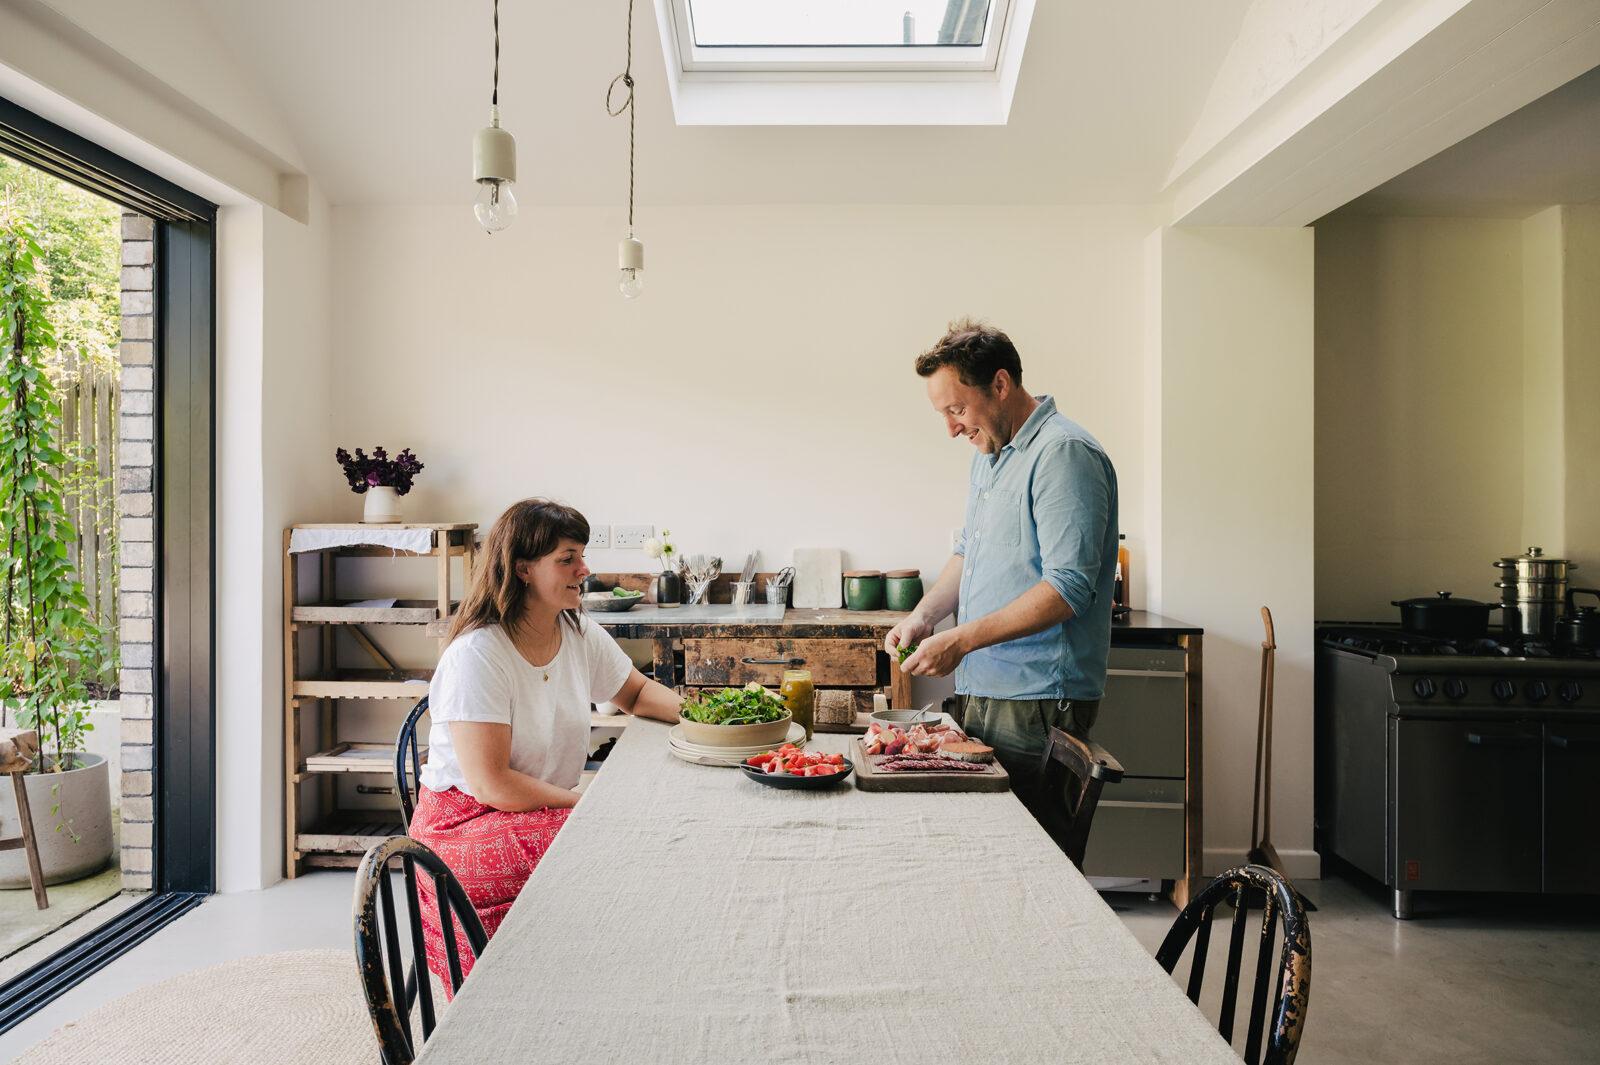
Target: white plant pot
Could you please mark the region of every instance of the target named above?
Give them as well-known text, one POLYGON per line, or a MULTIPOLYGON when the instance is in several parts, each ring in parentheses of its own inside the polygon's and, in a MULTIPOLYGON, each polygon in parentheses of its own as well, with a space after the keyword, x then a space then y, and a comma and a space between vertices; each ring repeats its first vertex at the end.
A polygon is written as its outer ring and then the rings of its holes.
POLYGON ((401 522, 399 497, 394 487, 369 487, 364 497, 363 523, 384 524, 401 522))
MULTIPOLYGON (((73 756, 74 768, 61 773, 29 772, 23 778, 39 848, 42 869, 46 885, 77 880, 103 870, 114 855, 108 765, 99 755, 79 754, 73 756)), ((0 889, 26 888, 30 885, 25 851, 20 848, 0 853, 0 889)), ((20 832, 13 789, 8 776, 0 780, 0 835, 15 836, 20 832)))

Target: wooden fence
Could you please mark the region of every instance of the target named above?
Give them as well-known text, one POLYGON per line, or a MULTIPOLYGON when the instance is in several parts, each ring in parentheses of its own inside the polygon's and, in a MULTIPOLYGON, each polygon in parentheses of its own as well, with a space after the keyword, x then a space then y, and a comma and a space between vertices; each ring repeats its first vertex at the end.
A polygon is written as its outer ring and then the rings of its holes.
MULTIPOLYGON (((61 473, 65 489, 64 500, 78 535, 71 556, 94 614, 106 633, 107 659, 114 671, 119 639, 119 619, 117 479, 120 389, 118 377, 85 363, 62 383, 62 449, 69 461, 61 473)), ((107 685, 115 683, 115 672, 104 678, 107 685)))

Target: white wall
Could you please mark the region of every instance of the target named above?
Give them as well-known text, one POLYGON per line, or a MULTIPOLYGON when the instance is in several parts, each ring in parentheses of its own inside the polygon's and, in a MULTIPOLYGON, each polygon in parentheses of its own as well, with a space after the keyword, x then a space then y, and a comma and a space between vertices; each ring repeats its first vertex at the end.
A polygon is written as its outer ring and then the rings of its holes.
POLYGON ((1565 436, 1565 500, 1564 511, 1566 551, 1581 564, 1579 586, 1600 587, 1600 477, 1595 476, 1595 466, 1600 457, 1600 205, 1563 206, 1563 344, 1565 351, 1565 377, 1563 385, 1565 436))
POLYGON ((332 488, 305 472, 331 463, 329 305, 329 227, 325 205, 312 197, 309 226, 257 206, 228 208, 218 214, 218 347, 217 782, 217 890, 251 890, 277 881, 283 869, 283 718, 281 529, 294 522, 323 520, 332 505, 332 488))
POLYGON ((1267 604, 1273 612, 1278 647, 1275 714, 1274 842, 1292 876, 1315 877, 1319 870, 1312 848, 1313 408, 1313 232, 1308 229, 1163 229, 1151 242, 1150 253, 1159 257, 1160 376, 1161 440, 1161 582, 1158 602, 1163 612, 1204 626, 1203 739, 1205 849, 1208 872, 1240 860, 1248 846, 1262 624, 1258 608, 1267 604))
MULTIPOLYGON (((509 502, 536 493, 562 498, 599 523, 639 522, 671 529, 680 549, 715 552, 730 562, 758 546, 765 566, 784 564, 795 546, 840 546, 853 566, 939 568, 962 517, 970 445, 946 438, 911 364, 955 315, 977 313, 1008 330, 1022 353, 1027 388, 1056 395, 1063 410, 1101 437, 1122 474, 1122 522, 1136 551, 1143 536, 1140 246, 1146 216, 1130 210, 840 207, 683 208, 651 211, 642 219, 648 266, 646 294, 628 304, 615 291, 617 214, 594 210, 534 211, 494 238, 478 232, 464 206, 410 209, 336 210, 336 425, 340 444, 415 448, 427 466, 404 507, 416 519, 491 521, 509 502)), ((590 563, 601 570, 648 568, 637 552, 594 551, 590 563)), ((309 469, 314 477, 337 478, 331 459, 309 469)), ((360 500, 348 496, 340 511, 355 516, 360 500)))
POLYGON ((1566 463, 1565 360, 1563 308, 1563 207, 1551 207, 1525 220, 1521 225, 1523 274, 1521 279, 1522 345, 1521 354, 1523 435, 1521 482, 1521 532, 1516 549, 1501 554, 1520 553, 1522 546, 1540 545, 1554 558, 1566 554, 1566 463))
POLYGON ((1390 601, 1442 591, 1485 601, 1497 598, 1493 560, 1526 547, 1522 498, 1524 433, 1522 222, 1500 219, 1432 219, 1337 216, 1317 225, 1316 346, 1317 613, 1324 619, 1380 619, 1398 616, 1390 601))

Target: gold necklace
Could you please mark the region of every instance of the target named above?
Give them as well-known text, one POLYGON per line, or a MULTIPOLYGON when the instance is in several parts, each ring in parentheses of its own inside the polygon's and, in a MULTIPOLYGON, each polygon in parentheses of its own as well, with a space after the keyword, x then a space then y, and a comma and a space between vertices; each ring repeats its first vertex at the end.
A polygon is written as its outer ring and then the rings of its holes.
MULTIPOLYGON (((541 673, 543 682, 548 683, 550 679, 549 664, 543 667, 535 666, 541 673)), ((539 631, 530 624, 525 623, 528 630, 532 632, 536 637, 542 635, 539 631)), ((518 651, 530 665, 533 665, 530 658, 519 647, 518 651)), ((557 652, 559 653, 560 646, 558 643, 557 652)), ((515 637, 513 641, 515 646, 515 637)))

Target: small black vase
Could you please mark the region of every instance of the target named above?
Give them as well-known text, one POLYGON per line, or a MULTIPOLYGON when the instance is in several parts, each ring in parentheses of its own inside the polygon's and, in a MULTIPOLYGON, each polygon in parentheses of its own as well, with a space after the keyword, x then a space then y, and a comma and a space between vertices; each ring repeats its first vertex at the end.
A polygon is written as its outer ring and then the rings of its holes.
POLYGON ((674 607, 680 605, 683 599, 683 581, 677 572, 667 571, 659 574, 656 579, 656 604, 661 607, 674 607))

